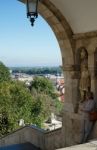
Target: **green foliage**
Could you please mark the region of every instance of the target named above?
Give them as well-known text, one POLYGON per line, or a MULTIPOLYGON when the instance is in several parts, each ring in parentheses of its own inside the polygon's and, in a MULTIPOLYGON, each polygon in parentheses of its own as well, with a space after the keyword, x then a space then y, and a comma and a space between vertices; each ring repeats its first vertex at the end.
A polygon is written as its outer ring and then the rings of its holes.
POLYGON ((41 127, 43 126, 43 122, 50 116, 51 112, 55 112, 58 113, 61 109, 61 105, 58 103, 60 103, 57 99, 57 97, 55 93, 54 92, 54 88, 51 82, 51 81, 46 78, 42 77, 36 77, 32 82, 30 90, 25 87, 24 85, 25 84, 18 81, 11 81, 10 78, 10 74, 7 67, 4 66, 3 63, 0 63, 0 136, 4 135, 18 128, 18 122, 20 119, 24 119, 25 123, 30 124, 35 124, 39 127, 41 127))
MULTIPOLYGON (((38 123, 37 121, 39 121, 39 124, 41 121, 41 127, 43 122, 43 121, 47 119, 51 114, 51 112, 53 112, 57 114, 59 114, 61 111, 63 106, 61 102, 58 100, 57 95, 53 92, 55 92, 54 89, 52 82, 48 79, 43 77, 35 77, 33 81, 32 80, 31 90, 31 94, 34 95, 35 102, 34 105, 33 110, 34 108, 33 112, 35 112, 34 116, 35 114, 34 118, 33 116, 34 120, 33 122, 38 125, 38 123)), ((39 125, 40 127, 40 123, 39 125)))
POLYGON ((32 109, 32 112, 33 124, 35 124, 39 127, 42 127, 43 126, 43 122, 47 119, 48 119, 49 115, 50 117, 52 107, 51 106, 51 105, 53 102, 51 97, 43 93, 41 93, 37 92, 34 88, 32 92, 34 96, 34 101, 32 109))
POLYGON ((42 78, 35 78, 35 81, 32 82, 35 83, 39 84, 37 88, 36 84, 32 84, 33 86, 33 87, 30 94, 30 92, 26 87, 25 89, 24 84, 18 81, 5 82, 0 83, 0 134, 3 135, 4 135, 18 128, 18 122, 20 119, 24 119, 25 121, 25 123, 34 124, 38 126, 38 127, 42 127, 45 120, 47 120, 51 113, 52 112, 58 112, 59 103, 58 105, 57 103, 57 99, 53 99, 52 96, 51 91, 53 91, 53 89, 52 85, 49 81, 49 80, 42 78), (39 79, 39 81, 41 82, 37 83, 39 79), (48 89, 51 88, 52 90, 48 89))
POLYGON ((35 77, 33 81, 32 80, 31 89, 35 88, 38 92, 42 92, 46 94, 50 95, 54 92, 54 88, 51 81, 44 77, 35 77))
POLYGON ((33 99, 29 91, 25 88, 24 87, 20 82, 4 82, 0 83, 0 134, 3 135, 12 131, 18 128, 18 121, 22 118, 24 119, 26 123, 31 123, 32 121, 31 115, 31 111, 33 103, 33 99), (3 121, 4 119, 2 118, 5 118, 5 122, 3 121))
POLYGON ((1 61, 0 63, 0 82, 5 81, 9 81, 10 79, 10 74, 8 69, 1 61))
POLYGON ((57 99, 54 103, 55 107, 55 112, 57 115, 61 115, 63 110, 63 103, 61 102, 57 99))

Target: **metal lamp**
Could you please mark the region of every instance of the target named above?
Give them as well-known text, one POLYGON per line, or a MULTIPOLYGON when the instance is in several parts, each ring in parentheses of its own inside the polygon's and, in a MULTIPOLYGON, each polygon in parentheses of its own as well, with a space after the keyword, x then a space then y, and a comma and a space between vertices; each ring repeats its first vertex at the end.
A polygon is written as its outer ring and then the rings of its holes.
POLYGON ((35 20, 38 16, 37 7, 38 9, 38 0, 27 0, 26 4, 27 6, 27 18, 29 18, 32 26, 34 25, 34 22, 35 20))

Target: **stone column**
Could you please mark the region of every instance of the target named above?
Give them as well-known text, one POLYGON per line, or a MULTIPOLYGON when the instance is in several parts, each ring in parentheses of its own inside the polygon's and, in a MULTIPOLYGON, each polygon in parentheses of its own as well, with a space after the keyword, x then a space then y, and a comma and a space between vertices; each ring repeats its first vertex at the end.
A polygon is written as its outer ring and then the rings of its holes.
POLYGON ((78 99, 78 79, 75 78, 75 67, 71 65, 67 66, 66 66, 63 68, 65 81, 65 100, 64 104, 63 117, 63 121, 62 134, 63 138, 62 138, 64 141, 63 140, 64 146, 69 146, 74 144, 74 136, 73 138, 74 134, 73 133, 77 131, 75 131, 73 132, 74 119, 77 114, 75 114, 75 111, 78 99))
POLYGON ((64 108, 64 112, 69 112, 74 113, 75 112, 75 108, 78 101, 78 78, 75 78, 76 71, 75 70, 75 66, 71 65, 67 65, 69 66, 65 66, 63 69, 64 74, 65 86, 65 97, 64 108))

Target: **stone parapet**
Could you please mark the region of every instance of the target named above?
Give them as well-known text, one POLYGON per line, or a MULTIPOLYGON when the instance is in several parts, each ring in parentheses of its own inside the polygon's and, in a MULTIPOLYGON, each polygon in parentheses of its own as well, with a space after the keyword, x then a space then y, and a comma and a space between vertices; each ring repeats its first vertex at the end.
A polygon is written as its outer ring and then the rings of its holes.
POLYGON ((54 149, 62 147, 61 144, 62 146, 61 136, 62 129, 60 128, 53 131, 46 131, 38 128, 34 126, 26 126, 22 128, 21 128, 14 132, 5 136, 0 139, 0 147, 3 147, 11 145, 20 144, 28 142, 37 147, 41 149, 42 150, 54 150, 54 149))

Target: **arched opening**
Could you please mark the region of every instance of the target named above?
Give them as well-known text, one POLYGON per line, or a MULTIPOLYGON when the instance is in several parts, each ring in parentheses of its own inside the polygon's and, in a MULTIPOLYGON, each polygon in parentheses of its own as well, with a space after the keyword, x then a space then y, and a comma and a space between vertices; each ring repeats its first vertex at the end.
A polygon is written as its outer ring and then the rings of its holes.
MULTIPOLYGON (((15 51, 13 52, 13 57, 14 57, 14 55, 17 53, 15 51)), ((21 53, 21 56, 23 54, 23 51, 21 50, 20 54, 21 53)), ((19 60, 21 59, 21 62, 22 62, 22 60, 20 56, 19 60)), ((17 43, 19 42, 16 41, 17 43)), ((13 65, 15 64, 13 63, 13 65)), ((29 41, 28 41, 29 42, 29 41)), ((29 52, 30 53, 30 52, 29 52)), ((27 54, 27 53, 26 54, 27 54)), ((19 56, 19 55, 18 55, 19 56)), ((28 56, 28 55, 27 56, 28 56)), ((7 58, 7 57, 6 57, 7 58)), ((14 60, 15 61, 15 60, 14 60)))
MULTIPOLYGON (((39 4, 39 12, 42 17, 47 21, 56 36, 57 40, 59 44, 62 56, 62 62, 63 60, 62 68, 63 66, 64 75, 66 82, 66 96, 65 111, 73 112, 73 100, 75 95, 73 93, 73 84, 72 75, 74 72, 74 60, 73 47, 74 49, 72 42, 72 31, 68 25, 65 19, 60 12, 56 13, 57 12, 57 8, 48 1, 46 2, 43 1, 43 2, 39 4)), ((65 146, 65 143, 62 143, 59 138, 58 141, 59 143, 58 148, 60 144, 64 144, 65 146)), ((55 135, 51 137, 54 138, 55 135)), ((60 135, 59 131, 58 134, 59 135, 60 135)), ((76 90, 76 87, 75 88, 76 90)))
MULTIPOLYGON (((70 85, 69 85, 71 81, 70 81, 71 79, 75 70, 74 61, 75 63, 74 58, 74 42, 72 38, 73 32, 66 20, 62 14, 49 0, 47 1, 44 0, 39 3, 39 10, 38 10, 40 14, 50 26, 52 29, 56 37, 60 47, 60 49, 62 56, 62 67, 64 72, 65 70, 64 78, 65 76, 67 96, 66 101, 67 101, 66 103, 73 103, 73 98, 69 96, 71 94, 69 93, 71 89, 70 85), (71 74, 72 72, 72 76, 71 74), (70 80, 69 79, 70 77, 70 80)), ((23 0, 19 0, 21 1, 25 3, 25 1, 23 0)), ((73 110, 73 106, 72 105, 72 110, 73 110)), ((71 105, 73 104, 69 104, 71 105)), ((65 107, 66 109, 66 106, 65 107)))

